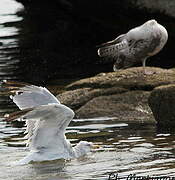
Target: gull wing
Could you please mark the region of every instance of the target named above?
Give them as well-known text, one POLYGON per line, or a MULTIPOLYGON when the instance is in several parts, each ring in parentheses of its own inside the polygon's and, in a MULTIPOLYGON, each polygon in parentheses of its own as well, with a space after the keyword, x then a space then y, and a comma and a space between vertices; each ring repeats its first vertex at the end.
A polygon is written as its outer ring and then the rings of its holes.
POLYGON ((113 45, 117 44, 121 42, 125 39, 126 34, 121 34, 123 35, 119 35, 118 37, 111 41, 106 42, 106 43, 101 44, 97 46, 99 48, 113 45))
POLYGON ((111 58, 119 57, 120 52, 124 50, 124 51, 128 50, 128 42, 125 38, 122 42, 111 45, 107 45, 103 47, 99 48, 97 52, 100 57, 113 57, 111 58))
POLYGON ((124 49, 128 48, 127 44, 128 45, 126 38, 125 40, 126 36, 126 34, 123 34, 119 36, 115 39, 111 41, 104 43, 97 47, 99 47, 99 48, 97 52, 100 57, 113 57, 113 58, 117 56, 119 56, 118 52, 123 49, 124 49))
POLYGON ((26 123, 27 127, 26 132, 27 133, 26 137, 28 140, 27 145, 29 146, 30 150, 37 150, 52 149, 54 150, 56 146, 58 151, 58 147, 62 146, 65 140, 64 136, 65 130, 68 125, 73 118, 74 117, 74 113, 71 109, 64 105, 60 104, 51 104, 47 105, 42 105, 28 112, 24 115, 21 118, 26 119, 26 123))
MULTIPOLYGON (((45 105, 51 103, 55 103, 60 104, 59 100, 47 89, 44 87, 34 86, 36 85, 21 84, 21 86, 20 87, 18 82, 15 87, 15 82, 12 87, 14 87, 9 91, 15 93, 15 95, 11 95, 10 97, 13 101, 19 108, 21 110, 27 109, 29 108, 33 108, 41 105, 45 105)), ((8 85, 10 84, 7 80, 6 84, 8 85)), ((10 89, 10 87, 7 88, 10 89)))

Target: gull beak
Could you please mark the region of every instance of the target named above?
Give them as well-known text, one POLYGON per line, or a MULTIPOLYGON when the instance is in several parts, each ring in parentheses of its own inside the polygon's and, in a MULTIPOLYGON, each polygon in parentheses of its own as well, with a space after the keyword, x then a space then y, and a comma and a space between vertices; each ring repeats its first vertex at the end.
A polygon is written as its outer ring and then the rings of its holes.
POLYGON ((98 149, 102 146, 95 144, 94 143, 91 147, 93 148, 91 149, 98 149))

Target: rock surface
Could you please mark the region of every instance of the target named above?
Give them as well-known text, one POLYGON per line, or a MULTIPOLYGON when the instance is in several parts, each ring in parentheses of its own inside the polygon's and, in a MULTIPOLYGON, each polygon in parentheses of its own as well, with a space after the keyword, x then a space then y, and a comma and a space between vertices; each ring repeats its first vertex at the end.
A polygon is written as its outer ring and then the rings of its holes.
POLYGON ((146 71, 151 71, 154 74, 144 75, 142 66, 137 68, 130 68, 125 70, 121 70, 117 72, 107 73, 103 73, 99 74, 94 77, 79 80, 72 83, 66 86, 65 91, 57 96, 61 103, 65 104, 70 107, 74 109, 78 118, 92 118, 106 116, 111 117, 115 117, 118 121, 127 122, 133 122, 148 123, 155 124, 156 122, 149 107, 148 103, 148 99, 153 89, 159 86, 163 85, 167 85, 175 83, 175 69, 168 70, 166 69, 146 67, 146 71))
POLYGON ((153 0, 155 1, 149 0, 132 0, 132 2, 130 2, 134 5, 133 6, 137 7, 142 10, 146 9, 147 11, 151 10, 149 11, 153 13, 155 12, 159 12, 163 14, 165 14, 171 17, 175 17, 175 1, 169 0, 153 0))
POLYGON ((158 123, 161 127, 175 127, 175 84, 171 84, 169 85, 159 86, 152 91, 150 96, 149 99, 149 104, 151 108, 155 118, 158 123))

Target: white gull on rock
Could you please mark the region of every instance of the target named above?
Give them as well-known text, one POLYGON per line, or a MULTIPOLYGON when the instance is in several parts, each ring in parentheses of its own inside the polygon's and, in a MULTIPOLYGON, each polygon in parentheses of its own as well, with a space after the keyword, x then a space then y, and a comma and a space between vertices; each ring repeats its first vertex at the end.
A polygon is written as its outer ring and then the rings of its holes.
POLYGON ((5 81, 4 84, 11 92, 15 92, 15 95, 10 96, 14 103, 18 106, 21 111, 19 112, 6 115, 6 120, 10 121, 16 119, 25 120, 27 125, 26 132, 27 133, 26 137, 28 140, 27 144, 30 150, 29 154, 23 159, 18 163, 25 164, 34 161, 40 161, 60 159, 66 159, 77 158, 86 154, 90 151, 93 146, 92 142, 81 141, 74 147, 71 146, 70 142, 66 139, 65 134, 65 130, 68 125, 73 118, 74 114, 73 110, 62 104, 58 100, 58 99, 45 88, 32 85, 27 85, 9 81, 5 81))
POLYGON ((130 67, 139 62, 142 62, 144 68, 145 66, 146 60, 147 58, 156 54, 163 48, 166 43, 168 39, 168 34, 165 28, 161 25, 155 20, 149 20, 142 25, 132 29, 125 34, 123 34, 119 36, 115 39, 109 42, 103 44, 99 46, 98 53, 99 57, 108 57, 113 58, 115 62, 113 67, 114 71, 117 71, 118 69, 130 67))

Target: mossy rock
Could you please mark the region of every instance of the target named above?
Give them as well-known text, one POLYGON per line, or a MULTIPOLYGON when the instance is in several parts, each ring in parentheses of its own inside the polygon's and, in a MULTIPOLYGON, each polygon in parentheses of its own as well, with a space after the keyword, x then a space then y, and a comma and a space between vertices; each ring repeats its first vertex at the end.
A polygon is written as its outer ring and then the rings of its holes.
MULTIPOLYGON (((168 85, 175 84, 175 69, 165 69, 150 67, 146 67, 146 72, 151 72, 151 74, 144 74, 144 69, 141 67, 135 67, 115 72, 105 73, 101 73, 93 77, 83 79, 74 81, 67 85, 63 91, 63 93, 58 95, 57 97, 60 101, 62 103, 73 109, 75 111, 78 118, 94 118, 102 116, 115 117, 117 121, 128 122, 151 123, 155 125, 157 118, 154 112, 158 110, 154 110, 153 112, 155 116, 155 120, 151 110, 148 104, 148 98, 152 90, 156 88, 163 85, 168 85)), ((156 101, 151 104, 157 103, 156 101)))
POLYGON ((147 100, 150 94, 150 92, 144 91, 128 91, 130 92, 126 92, 119 94, 115 94, 108 96, 101 96, 94 98, 87 103, 76 111, 77 116, 82 118, 107 117, 115 117, 115 119, 121 122, 129 122, 136 123, 134 122, 141 123, 154 124, 156 123, 153 116, 151 111, 148 105, 147 100))
POLYGON ((67 86, 67 90, 73 90, 79 88, 104 88, 117 87, 121 87, 130 90, 152 90, 156 87, 161 85, 165 85, 175 83, 175 70, 170 69, 170 70, 159 68, 151 67, 147 67, 144 69, 148 72, 151 72, 151 74, 146 74, 145 76, 143 67, 135 67, 133 68, 129 68, 124 70, 120 70, 116 72, 106 73, 100 73, 99 75, 89 78, 84 79, 74 82, 67 86))
POLYGON ((87 103, 88 102, 94 98, 101 96, 107 95, 109 96, 115 94, 119 94, 127 91, 126 89, 122 88, 118 88, 113 87, 113 88, 105 88, 97 89, 87 88, 83 88, 67 91, 63 93, 58 95, 57 97, 60 101, 62 103, 70 107, 75 110, 76 110, 87 103))
POLYGON ((158 123, 159 126, 164 127, 175 128, 175 84, 170 84, 172 85, 167 85, 158 87, 156 88, 152 91, 148 101, 151 109, 155 118, 158 123))

